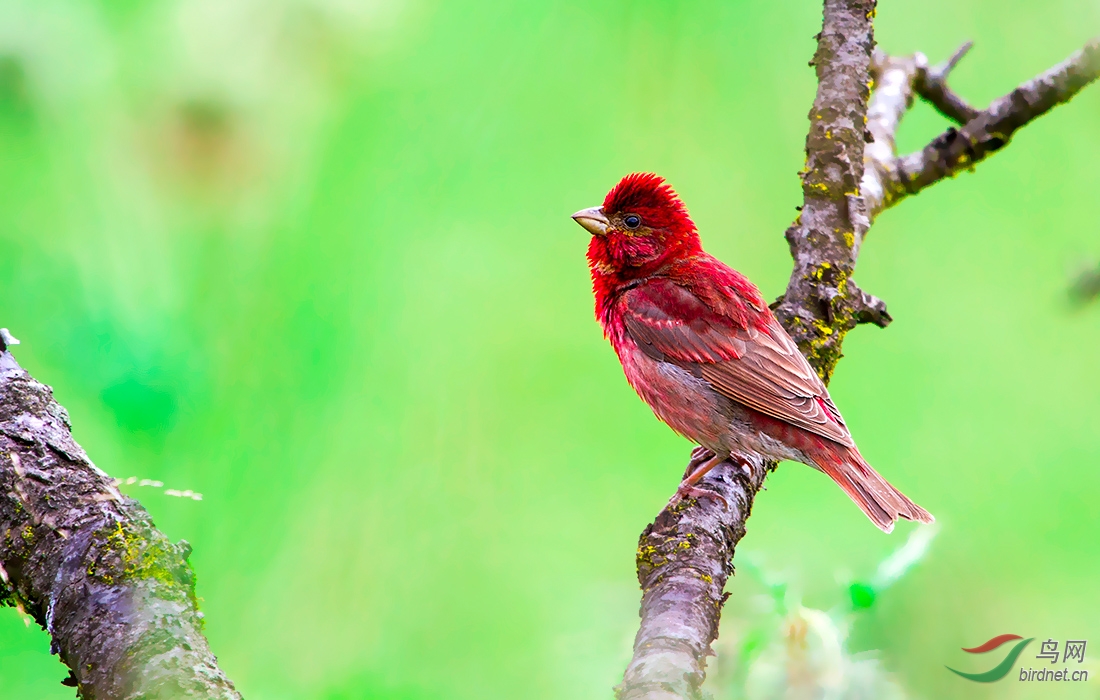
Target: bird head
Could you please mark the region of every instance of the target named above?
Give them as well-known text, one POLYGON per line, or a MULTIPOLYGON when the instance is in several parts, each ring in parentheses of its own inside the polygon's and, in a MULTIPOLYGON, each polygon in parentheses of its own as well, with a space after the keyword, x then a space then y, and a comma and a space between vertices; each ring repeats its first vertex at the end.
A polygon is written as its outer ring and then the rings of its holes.
POLYGON ((606 196, 602 206, 581 210, 572 215, 573 219, 592 234, 588 252, 589 263, 593 274, 627 281, 652 274, 673 259, 700 252, 700 245, 697 230, 681 200, 663 178, 651 173, 634 173, 623 178, 606 196))

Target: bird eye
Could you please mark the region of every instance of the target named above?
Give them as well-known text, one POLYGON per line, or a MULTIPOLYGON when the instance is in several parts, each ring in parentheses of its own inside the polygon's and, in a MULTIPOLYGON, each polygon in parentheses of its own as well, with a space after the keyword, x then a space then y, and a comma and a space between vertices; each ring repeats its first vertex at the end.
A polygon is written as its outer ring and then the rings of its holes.
POLYGON ((633 214, 629 214, 622 220, 627 228, 633 230, 638 228, 641 224, 641 220, 639 216, 633 214))

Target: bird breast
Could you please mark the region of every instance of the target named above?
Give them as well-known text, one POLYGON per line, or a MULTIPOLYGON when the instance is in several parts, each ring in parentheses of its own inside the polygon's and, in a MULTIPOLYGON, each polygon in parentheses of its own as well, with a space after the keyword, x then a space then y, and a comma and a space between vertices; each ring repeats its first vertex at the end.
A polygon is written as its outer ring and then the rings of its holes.
POLYGON ((714 390, 708 382, 676 364, 652 359, 628 335, 616 348, 629 383, 660 419, 681 435, 711 449, 722 449, 730 401, 714 390))

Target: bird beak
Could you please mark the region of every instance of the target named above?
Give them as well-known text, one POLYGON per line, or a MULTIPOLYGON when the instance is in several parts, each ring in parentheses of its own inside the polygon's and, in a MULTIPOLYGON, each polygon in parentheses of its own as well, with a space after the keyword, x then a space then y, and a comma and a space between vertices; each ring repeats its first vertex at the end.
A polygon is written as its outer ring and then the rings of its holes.
POLYGON ((591 207, 593 208, 584 209, 573 214, 572 218, 580 225, 594 235, 606 235, 611 224, 603 211, 602 207, 591 207))

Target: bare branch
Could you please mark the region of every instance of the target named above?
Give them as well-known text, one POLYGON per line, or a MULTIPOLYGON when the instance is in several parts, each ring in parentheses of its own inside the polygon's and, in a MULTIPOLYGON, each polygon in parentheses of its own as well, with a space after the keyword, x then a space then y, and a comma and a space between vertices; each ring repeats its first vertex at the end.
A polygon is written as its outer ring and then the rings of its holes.
MULTIPOLYGON (((823 26, 815 56, 819 85, 810 117, 806 169, 802 172, 804 200, 802 215, 786 233, 796 267, 777 314, 826 382, 839 356, 842 334, 863 319, 885 325, 890 320, 883 303, 859 290, 850 278, 863 235, 870 223, 859 190, 864 168, 865 128, 873 36, 874 0, 825 0, 823 26)), ((717 633, 726 580, 732 569, 732 558, 764 476, 776 465, 755 455, 745 455, 747 468, 724 461, 699 483, 729 503, 728 510, 717 501, 690 502, 663 511, 643 533, 639 541, 638 574, 644 592, 633 658, 617 691, 618 700, 701 699, 706 661, 717 633)), ((688 466, 688 473, 711 454, 699 447, 688 466)))
MULTIPOLYGON (((874 0, 825 0, 823 25, 814 59, 819 83, 810 119, 801 214, 785 233, 795 265, 785 294, 771 307, 823 380, 828 382, 840 356, 845 333, 862 322, 885 327, 891 319, 884 302, 859 289, 852 277, 865 234, 877 214, 930 184, 969 166, 1004 145, 1016 129, 1074 95, 1100 72, 1096 41, 1057 67, 979 112, 951 91, 946 78, 970 48, 969 41, 944 63, 929 69, 925 56, 895 57, 872 51, 874 0), (960 131, 950 130, 919 154, 898 158, 895 137, 900 123, 913 101, 916 94, 965 127, 960 131)), ((640 537, 637 572, 644 592, 634 657, 617 692, 620 700, 700 699, 706 659, 717 633, 726 579, 732 572, 731 559, 765 475, 776 465, 754 455, 745 455, 746 468, 725 461, 699 483, 731 504, 727 511, 718 501, 690 502, 662 512, 640 537)), ((695 449, 687 474, 711 455, 705 449, 695 449)))
POLYGON ((1100 77, 1100 39, 1094 39, 1082 49, 1045 73, 1021 85, 1007 95, 996 100, 988 108, 966 123, 960 131, 952 128, 937 137, 921 151, 903 157, 899 163, 899 176, 907 193, 914 194, 939 181, 973 168, 976 164, 1005 146, 1017 130, 1055 107, 1068 101, 1083 88, 1100 77))
MULTIPOLYGON (((745 533, 745 522, 751 511, 753 499, 762 484, 768 465, 755 456, 746 467, 725 461, 710 472, 704 483, 725 498, 730 508, 718 501, 684 502, 663 511, 641 535, 637 555, 638 576, 643 591, 641 625, 635 639, 634 656, 616 693, 620 700, 667 700, 702 697, 699 689, 705 677, 706 658, 713 653, 710 646, 717 634, 726 581, 733 571, 732 560, 735 547, 745 533)), ((714 455, 708 449, 695 448, 685 476, 714 455)))
POLYGON ((53 400, 51 389, 35 381, 6 350, 11 336, 0 333, 0 533, 0 604, 16 605, 26 611, 52 635, 52 649, 71 670, 66 684, 75 685, 81 697, 99 700, 165 700, 188 697, 240 700, 240 696, 219 668, 202 633, 202 614, 197 609, 193 572, 186 561, 191 549, 185 541, 173 545, 154 526, 148 514, 136 501, 120 495, 111 478, 95 467, 71 437, 67 411, 53 400))
POLYGON ((921 52, 915 55, 918 69, 913 87, 917 94, 934 106, 944 116, 960 125, 966 124, 980 113, 950 89, 947 82, 950 73, 973 46, 973 41, 967 41, 948 59, 942 63, 930 68, 927 65, 927 59, 921 52))
POLYGON ((912 57, 892 57, 876 49, 873 66, 874 90, 868 107, 867 128, 872 140, 868 143, 864 152, 865 169, 861 187, 866 207, 872 220, 881 211, 906 194, 897 172, 896 133, 902 119, 912 105, 915 82, 920 72, 920 55, 912 57))

